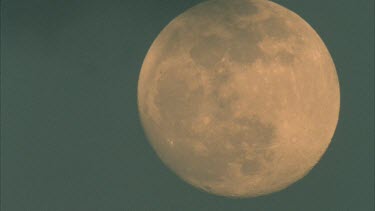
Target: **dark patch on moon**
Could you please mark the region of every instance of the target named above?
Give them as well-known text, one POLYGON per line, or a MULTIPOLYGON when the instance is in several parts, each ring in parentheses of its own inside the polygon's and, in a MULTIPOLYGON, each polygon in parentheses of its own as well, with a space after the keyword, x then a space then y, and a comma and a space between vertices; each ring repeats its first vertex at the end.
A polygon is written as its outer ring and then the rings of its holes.
POLYGON ((269 147, 268 148, 260 149, 258 149, 258 154, 261 155, 261 159, 262 158, 267 162, 272 162, 274 161, 276 157, 275 158, 275 153, 273 149, 269 147))
POLYGON ((212 77, 212 81, 211 81, 215 86, 218 85, 222 85, 229 81, 233 74, 229 68, 225 67, 222 66, 224 65, 222 65, 217 68, 213 69, 213 72, 211 76, 212 77))
POLYGON ((222 0, 226 3, 224 4, 228 4, 231 9, 232 7, 233 12, 236 14, 243 16, 253 15, 257 14, 259 10, 253 2, 249 0, 247 4, 245 4, 244 5, 243 0, 230 0, 232 1, 222 0))
POLYGON ((173 147, 174 153, 167 156, 171 156, 167 159, 172 162, 171 164, 177 172, 183 175, 187 175, 187 178, 191 178, 198 181, 201 181, 202 183, 217 182, 222 180, 222 176, 226 174, 228 167, 228 162, 234 158, 232 154, 227 154, 223 151, 221 147, 215 149, 214 144, 221 144, 215 142, 218 140, 212 141, 213 144, 207 146, 209 149, 206 154, 197 154, 192 147, 197 140, 195 139, 191 139, 184 142, 183 141, 179 142, 173 147))
POLYGON ((282 39, 284 39, 288 37, 292 34, 293 34, 292 31, 291 31, 283 18, 276 17, 272 17, 258 24, 260 31, 263 31, 264 34, 271 37, 282 39))
POLYGON ((249 117, 246 118, 234 119, 234 123, 239 125, 243 128, 238 135, 238 140, 245 140, 250 144, 255 147, 262 147, 262 148, 266 147, 271 144, 271 143, 275 136, 275 128, 270 124, 263 123, 256 115, 249 117))
POLYGON ((220 124, 220 121, 231 122, 235 125, 239 125, 243 127, 243 129, 238 131, 232 129, 233 125, 227 124, 228 128, 223 128, 211 137, 205 137, 209 139, 211 144, 206 147, 209 149, 204 157, 196 157, 196 162, 194 162, 194 167, 195 171, 192 172, 191 176, 196 179, 211 181, 217 180, 222 176, 226 175, 228 171, 228 164, 235 162, 239 157, 244 159, 249 156, 249 152, 247 148, 244 148, 243 142, 247 143, 253 152, 251 155, 254 159, 251 160, 247 159, 242 165, 242 172, 247 175, 255 174, 255 173, 263 168, 261 160, 268 161, 272 161, 272 157, 269 156, 270 152, 269 149, 275 139, 275 130, 274 126, 262 122, 255 116, 239 120, 226 120, 219 119, 214 120, 220 124), (229 143, 233 148, 227 150, 224 146, 229 143))
POLYGON ((181 45, 182 38, 183 34, 182 35, 181 29, 177 28, 173 29, 168 30, 170 31, 163 30, 160 34, 166 36, 165 39, 166 40, 161 47, 158 54, 156 54, 157 58, 155 60, 156 64, 153 64, 154 68, 158 68, 160 64, 163 60, 162 58, 167 58, 172 55, 179 51, 178 50, 178 49, 181 45))
POLYGON ((261 165, 260 165, 259 161, 255 160, 247 160, 242 164, 241 169, 242 173, 245 175, 251 175, 256 173, 261 169, 261 165))
POLYGON ((237 147, 237 156, 243 158, 247 158, 243 161, 241 169, 243 174, 247 175, 251 175, 257 173, 260 169, 264 168, 262 163, 267 162, 272 162, 274 157, 271 148, 276 137, 276 129, 274 125, 269 123, 265 123, 260 120, 256 115, 244 118, 234 119, 234 124, 241 126, 241 129, 234 134, 233 133, 232 141, 233 145, 237 147), (245 142, 249 148, 242 148, 245 142), (252 157, 252 159, 247 159, 248 156, 252 157))
POLYGON ((225 96, 221 95, 219 89, 215 89, 212 94, 212 98, 216 104, 216 105, 220 110, 217 111, 221 113, 225 113, 228 114, 224 116, 227 116, 231 114, 227 112, 229 112, 233 102, 234 102, 239 99, 239 96, 237 94, 233 93, 225 96))
MULTIPOLYGON (((263 159, 268 151, 269 146, 271 146, 274 135, 274 128, 262 122, 256 117, 250 117, 245 120, 231 121, 235 124, 239 124, 245 128, 244 130, 234 131, 230 128, 234 125, 228 124, 228 128, 218 129, 215 134, 200 136, 189 131, 180 132, 175 136, 176 142, 173 148, 174 153, 168 154, 170 163, 177 172, 183 175, 188 175, 188 177, 201 182, 202 184, 214 182, 220 182, 224 178, 228 176, 229 164, 238 162, 238 158, 245 158, 249 155, 247 149, 243 147, 242 142, 248 143, 254 150, 253 159, 247 159, 242 163, 241 169, 244 175, 252 175, 264 168, 263 163, 258 161, 263 159), (201 154, 196 152, 193 147, 195 142, 200 142, 210 149, 201 154), (233 145, 231 150, 224 147, 227 144, 233 145), (269 135, 261 134, 259 133, 264 133, 269 135), (180 141, 183 137, 184 141, 180 141), (191 137, 188 139, 185 137, 191 137), (259 143, 254 145, 253 143, 259 143)), ((231 122, 226 120, 214 119, 220 125, 220 121, 231 122)))
POLYGON ((227 47, 227 46, 224 40, 216 36, 209 36, 201 39, 200 39, 198 43, 194 45, 192 49, 190 51, 190 55, 193 60, 198 64, 208 69, 214 67, 223 57, 226 51, 227 47))
POLYGON ((228 42, 230 47, 229 50, 230 59, 236 62, 244 64, 248 64, 252 63, 258 58, 260 54, 260 50, 257 44, 258 42, 262 40, 262 37, 260 33, 253 30, 255 29, 251 28, 247 29, 249 30, 243 31, 245 30, 240 30, 236 32, 234 32, 233 39, 228 42))
POLYGON ((172 69, 165 72, 158 83, 158 90, 154 100, 155 105, 159 108, 162 117, 169 126, 172 131, 174 130, 178 133, 182 133, 183 134, 188 133, 187 129, 192 120, 192 118, 196 116, 199 108, 199 103, 196 103, 202 101, 204 97, 203 92, 203 88, 201 85, 194 90, 190 90, 190 85, 186 79, 193 76, 189 76, 190 72, 182 71, 177 70, 179 69, 172 69))
POLYGON ((208 24, 205 23, 216 25, 223 25, 231 35, 229 38, 223 38, 214 35, 198 37, 198 42, 191 48, 190 53, 191 57, 197 64, 209 69, 215 66, 223 57, 227 52, 231 61, 243 64, 251 64, 258 58, 264 55, 257 44, 266 36, 269 36, 282 39, 287 37, 290 35, 290 31, 284 21, 280 18, 274 17, 258 23, 252 23, 243 28, 236 23, 236 19, 240 16, 247 16, 257 14, 258 8, 253 2, 249 1, 245 3, 243 0, 235 0, 231 1, 223 0, 218 0, 216 1, 211 1, 205 5, 200 7, 201 12, 191 14, 192 18, 200 15, 209 17, 211 20, 200 20, 202 29, 195 28, 195 30, 199 35, 201 31, 205 31, 208 24), (212 12, 216 15, 206 15, 212 12))
POLYGON ((283 51, 281 52, 276 55, 276 57, 281 64, 288 65, 293 64, 293 63, 295 59, 295 55, 292 54, 286 51, 283 51))

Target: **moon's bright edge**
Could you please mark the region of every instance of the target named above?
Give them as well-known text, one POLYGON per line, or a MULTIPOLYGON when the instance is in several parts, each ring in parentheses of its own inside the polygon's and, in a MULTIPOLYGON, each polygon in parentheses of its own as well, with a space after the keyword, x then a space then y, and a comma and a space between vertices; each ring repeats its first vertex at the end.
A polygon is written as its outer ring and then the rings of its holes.
POLYGON ((340 104, 340 94, 338 78, 333 61, 324 43, 310 25, 296 14, 281 6, 266 0, 212 0, 200 4, 188 10, 176 18, 163 29, 151 46, 143 63, 138 85, 138 105, 142 123, 149 141, 163 162, 185 181, 201 189, 215 194, 234 197, 251 197, 274 192, 285 188, 303 177, 317 164, 331 142, 338 120, 340 104))

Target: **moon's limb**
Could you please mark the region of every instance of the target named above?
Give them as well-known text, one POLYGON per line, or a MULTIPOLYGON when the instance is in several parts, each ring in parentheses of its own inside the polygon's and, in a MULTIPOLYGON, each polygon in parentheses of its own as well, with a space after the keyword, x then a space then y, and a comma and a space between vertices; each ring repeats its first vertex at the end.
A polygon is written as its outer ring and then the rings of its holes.
POLYGON ((231 196, 256 196, 276 191, 286 187, 304 176, 319 160, 328 146, 332 137, 337 123, 340 104, 339 84, 334 64, 323 42, 314 30, 296 14, 274 3, 260 0, 211 0, 194 7, 173 20, 160 34, 151 46, 143 64, 138 87, 138 102, 142 123, 153 147, 164 162, 183 179, 195 186, 216 194, 231 196))

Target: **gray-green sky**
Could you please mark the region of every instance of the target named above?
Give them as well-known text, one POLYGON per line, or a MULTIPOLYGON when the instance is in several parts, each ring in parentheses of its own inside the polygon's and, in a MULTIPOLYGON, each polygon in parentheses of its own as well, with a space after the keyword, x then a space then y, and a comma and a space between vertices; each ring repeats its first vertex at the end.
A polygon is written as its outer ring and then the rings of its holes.
POLYGON ((137 81, 142 62, 152 42, 165 25, 183 11, 202 1, 196 0, 123 0, 98 1, 2 0, 1 9, 1 211, 27 211, 162 210, 191 210, 306 211, 372 211, 374 204, 374 117, 374 65, 373 0, 316 0, 312 1, 282 0, 275 1, 300 15, 319 33, 330 51, 337 68, 341 89, 341 107, 339 123, 331 145, 321 161, 305 178, 281 192, 252 199, 231 199, 208 194, 192 187, 179 179, 161 163, 147 141, 139 121, 137 106, 137 81))

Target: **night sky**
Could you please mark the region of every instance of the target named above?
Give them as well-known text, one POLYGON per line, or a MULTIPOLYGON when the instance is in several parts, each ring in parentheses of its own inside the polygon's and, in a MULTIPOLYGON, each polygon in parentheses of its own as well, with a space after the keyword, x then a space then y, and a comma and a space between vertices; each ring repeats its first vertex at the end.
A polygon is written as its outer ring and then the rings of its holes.
POLYGON ((245 199, 233 199, 212 195, 201 191, 182 181, 163 164, 148 143, 139 120, 137 105, 137 82, 143 60, 150 46, 163 27, 179 14, 202 1, 196 0, 89 0, 84 1, 30 0, 2 0, 1 9, 1 211, 49 211, 176 210, 190 210, 303 211, 370 211, 374 209, 374 32, 374 0, 316 0, 312 1, 290 0, 279 0, 275 1, 300 15, 318 32, 330 51, 337 69, 341 90, 341 106, 339 123, 331 144, 321 161, 307 176, 283 191, 261 197, 245 199))

